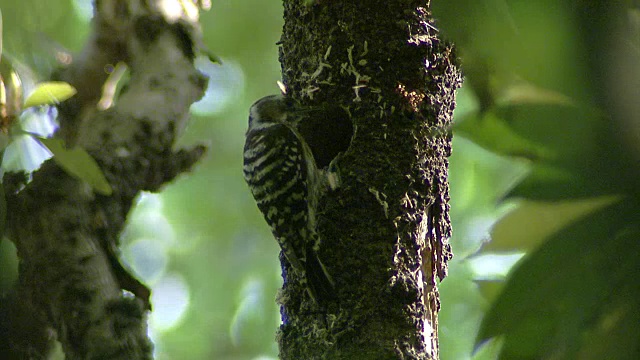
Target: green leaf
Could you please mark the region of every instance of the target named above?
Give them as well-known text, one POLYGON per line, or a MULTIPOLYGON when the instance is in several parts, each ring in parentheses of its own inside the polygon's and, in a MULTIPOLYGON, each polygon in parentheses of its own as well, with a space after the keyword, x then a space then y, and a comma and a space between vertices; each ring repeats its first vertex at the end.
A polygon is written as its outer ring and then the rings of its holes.
POLYGON ((581 168, 580 164, 576 164, 575 168, 568 168, 566 164, 541 164, 533 167, 531 172, 519 183, 505 195, 502 200, 513 198, 521 198, 534 200, 553 201, 620 194, 623 189, 613 181, 606 181, 598 176, 594 176, 594 174, 601 174, 604 172, 586 168, 581 168))
POLYGON ((546 148, 522 136, 513 130, 503 119, 499 117, 492 111, 487 111, 481 115, 475 114, 467 117, 462 121, 454 126, 454 130, 461 135, 473 141, 479 145, 489 150, 503 155, 521 157, 528 159, 552 158, 553 154, 546 148))
POLYGON ((1 166, 2 160, 3 152, 11 142, 12 141, 11 137, 7 133, 0 131, 0 164, 1 166))
POLYGON ((7 211, 5 194, 3 185, 0 181, 0 242, 1 242, 5 232, 6 224, 6 219, 7 211))
POLYGON ((1 9, 0 12, 0 62, 2 57, 3 43, 3 35, 2 26, 3 28, 2 14, 1 9))
POLYGON ((525 200, 498 221, 491 230, 491 240, 483 248, 483 252, 505 252, 528 251, 533 250, 551 236, 575 221, 588 214, 621 199, 615 196, 603 196, 603 197, 575 199, 562 201, 546 202, 525 200))
POLYGON ((544 104, 528 101, 511 99, 511 103, 497 106, 492 110, 496 115, 510 130, 529 141, 544 149, 554 156, 540 159, 546 161, 560 161, 572 163, 578 161, 588 162, 587 157, 598 156, 599 150, 596 146, 611 130, 612 122, 605 117, 602 113, 587 106, 564 105, 557 103, 548 103, 544 104))
POLYGON ((13 119, 17 118, 22 110, 23 92, 24 89, 23 84, 24 78, 16 71, 15 60, 4 54, 2 61, 0 61, 0 104, 5 107, 4 111, 7 118, 2 120, 8 124, 3 124, 5 126, 13 122, 13 119))
POLYGON ((577 175, 566 169, 548 165, 539 165, 532 168, 531 172, 518 184, 504 196, 504 199, 511 198, 523 198, 537 200, 557 200, 565 198, 570 198, 573 193, 570 189, 575 189, 578 193, 573 195, 579 197, 588 196, 588 192, 585 194, 581 187, 577 186, 577 175))
POLYGON ((68 173, 73 176, 88 183, 91 187, 101 194, 106 195, 111 195, 112 189, 98 165, 95 161, 84 149, 77 147, 67 149, 64 145, 63 141, 59 139, 36 138, 52 152, 54 161, 68 173))
POLYGON ((568 226, 551 238, 537 250, 521 261, 510 275, 502 293, 485 316, 476 343, 480 344, 493 337, 503 336, 504 344, 500 359, 541 359, 545 358, 566 359, 611 359, 636 358, 627 353, 614 351, 600 357, 585 356, 596 338, 605 343, 613 343, 634 349, 634 343, 640 336, 640 329, 637 324, 640 306, 640 280, 635 274, 640 273, 640 263, 636 260, 640 250, 640 223, 637 215, 640 211, 640 206, 636 202, 625 200, 599 210, 568 226), (626 334, 621 340, 620 334, 626 334), (634 321, 628 321, 630 316, 634 321))
POLYGON ((43 105, 52 105, 64 101, 77 93, 77 90, 69 84, 65 82, 45 82, 39 84, 36 88, 25 101, 24 108, 43 105))
POLYGON ((506 86, 497 100, 498 105, 502 106, 522 104, 553 104, 563 106, 575 106, 574 101, 567 96, 556 91, 547 89, 522 81, 506 86))

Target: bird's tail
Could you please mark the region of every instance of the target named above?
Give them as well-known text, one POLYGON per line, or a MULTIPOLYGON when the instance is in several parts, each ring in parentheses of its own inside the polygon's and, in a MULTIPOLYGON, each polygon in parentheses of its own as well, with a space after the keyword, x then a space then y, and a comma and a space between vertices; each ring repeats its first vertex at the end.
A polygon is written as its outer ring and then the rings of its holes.
POLYGON ((307 284, 307 288, 312 299, 319 305, 324 305, 330 300, 335 298, 335 287, 333 279, 319 258, 316 250, 311 246, 309 246, 307 253, 305 265, 305 269, 307 284))

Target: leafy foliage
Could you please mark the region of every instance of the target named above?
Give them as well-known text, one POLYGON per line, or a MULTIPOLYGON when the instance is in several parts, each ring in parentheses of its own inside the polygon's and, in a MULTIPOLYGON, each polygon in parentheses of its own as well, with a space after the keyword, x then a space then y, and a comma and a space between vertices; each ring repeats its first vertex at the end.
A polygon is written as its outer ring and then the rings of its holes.
POLYGON ((64 82, 45 82, 37 85, 36 89, 27 97, 24 104, 24 108, 45 105, 53 105, 63 101, 73 96, 77 92, 75 88, 69 84, 64 82))
POLYGON ((86 182, 99 193, 105 195, 111 195, 112 189, 98 165, 92 157, 84 150, 78 147, 70 148, 66 148, 63 141, 59 139, 55 139, 39 138, 38 140, 52 152, 54 161, 63 168, 66 172, 75 177, 86 182))
MULTIPOLYGON (((25 100, 22 102, 24 95, 23 78, 30 75, 21 74, 18 68, 27 69, 26 65, 15 66, 19 61, 5 57, 3 60, 0 56, 0 104, 2 108, 2 134, 6 139, 0 148, 0 153, 4 153, 5 149, 19 138, 25 135, 32 135, 54 155, 54 160, 70 174, 90 184, 95 190, 104 195, 110 195, 112 190, 104 175, 95 161, 87 152, 80 148, 66 149, 62 140, 45 138, 38 135, 29 133, 23 129, 20 121, 15 121, 24 110, 34 107, 54 105, 66 100, 76 94, 77 90, 68 83, 57 81, 38 83, 25 100)), ((5 206, 4 191, 0 200, 0 215, 2 219, 0 223, 0 230, 4 230, 5 206)), ((0 39, 2 36, 2 20, 0 12, 0 39)), ((43 122, 49 120, 45 117, 40 117, 43 122)), ((2 50, 0 41, 0 55, 2 50)))
POLYGON ((640 328, 629 322, 627 317, 637 318, 637 310, 640 306, 635 279, 629 279, 629 274, 637 274, 640 268, 635 255, 640 253, 640 225, 637 221, 638 204, 631 201, 623 201, 601 209, 564 228, 552 236, 535 251, 525 258, 513 271, 502 293, 486 315, 478 337, 481 342, 491 337, 504 334, 505 339, 503 351, 504 358, 608 358, 634 358, 633 353, 638 350, 636 342, 640 337, 640 328), (620 326, 626 326, 625 337, 619 337, 620 326), (592 344, 595 339, 600 339, 600 349, 592 344))
MULTIPOLYGON (((530 170, 526 176, 502 196, 501 200, 520 199, 519 206, 497 224, 492 233, 495 243, 485 246, 481 254, 501 252, 530 252, 515 267, 484 318, 477 337, 478 345, 498 336, 502 339, 499 359, 631 359, 640 357, 640 287, 637 257, 640 252, 640 203, 637 190, 639 153, 637 147, 638 111, 629 101, 637 103, 640 87, 640 58, 637 51, 640 40, 639 10, 624 2, 541 1, 537 2, 477 1, 457 0, 434 4, 441 30, 460 47, 468 87, 475 95, 476 107, 458 118, 458 133, 493 151, 529 163, 530 170), (624 74, 612 70, 625 65, 624 74)), ((491 284, 485 283, 481 287, 487 290, 491 284)))

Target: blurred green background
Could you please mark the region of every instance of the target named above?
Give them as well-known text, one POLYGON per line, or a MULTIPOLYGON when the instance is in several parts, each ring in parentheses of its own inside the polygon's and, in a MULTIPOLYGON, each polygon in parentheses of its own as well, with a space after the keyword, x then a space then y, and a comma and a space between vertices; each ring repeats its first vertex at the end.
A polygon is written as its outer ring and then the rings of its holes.
MULTIPOLYGON (((596 140, 591 129, 602 122, 583 122, 589 116, 575 116, 576 102, 581 109, 597 107, 580 34, 581 26, 567 2, 542 1, 516 5, 505 0, 439 2, 435 13, 442 18, 442 31, 458 43, 467 81, 458 94, 454 143, 450 174, 454 256, 448 277, 441 285, 440 342, 442 359, 494 359, 499 355, 500 342, 491 342, 472 353, 482 318, 497 295, 508 270, 528 252, 570 222, 612 201, 561 202, 572 189, 586 197, 618 193, 614 191, 594 191, 589 182, 577 184, 575 172, 570 172, 566 183, 558 182, 558 174, 541 165, 554 164, 553 170, 565 170, 561 165, 588 156, 596 140), (493 236, 496 246, 481 249, 493 236), (569 186, 567 191, 558 190, 557 184, 569 186)), ((199 58, 197 66, 211 78, 205 98, 192 106, 193 118, 179 145, 206 143, 210 152, 191 174, 184 175, 157 194, 143 194, 131 216, 122 241, 123 258, 152 289, 154 310, 150 319, 150 334, 155 342, 156 359, 276 360, 275 332, 280 320, 274 299, 281 282, 277 248, 241 177, 242 151, 250 103, 264 95, 277 92, 276 81, 280 79, 277 45, 282 26, 282 5, 280 0, 247 0, 238 2, 214 1, 211 11, 201 14, 205 43, 223 62, 222 67, 199 58)), ((4 23, 4 49, 45 78, 55 66, 55 54, 65 50, 79 51, 87 34, 92 8, 89 0, 27 1, 0 0, 4 23)), ((15 252, 8 240, 0 243, 0 292, 11 284, 17 274, 15 252)))

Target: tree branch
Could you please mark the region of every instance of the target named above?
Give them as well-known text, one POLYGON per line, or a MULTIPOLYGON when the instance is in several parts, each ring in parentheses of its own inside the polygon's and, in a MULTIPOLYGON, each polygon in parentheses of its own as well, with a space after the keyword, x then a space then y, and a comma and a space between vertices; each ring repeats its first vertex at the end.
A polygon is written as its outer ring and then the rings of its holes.
POLYGON ((205 151, 203 147, 173 152, 174 141, 188 119, 190 105, 203 95, 207 80, 193 67, 195 28, 182 21, 169 22, 155 9, 141 3, 116 1, 97 1, 94 31, 81 58, 59 76, 78 87, 79 96, 61 108, 62 121, 59 135, 87 150, 99 164, 113 189, 112 196, 98 195, 85 183, 67 174, 53 161, 47 161, 33 176, 33 180, 22 189, 7 178, 8 232, 18 251, 20 266, 18 297, 32 308, 36 317, 53 330, 63 347, 67 359, 150 359, 152 346, 147 336, 145 307, 149 307, 148 290, 122 268, 117 258, 118 238, 135 197, 142 191, 155 191, 181 173, 189 170, 205 151), (116 107, 98 113, 94 107, 105 79, 104 65, 126 60, 132 72, 128 90, 120 96, 116 107), (136 297, 124 296, 123 289, 133 292, 136 297))

